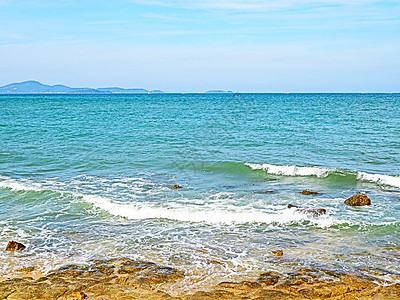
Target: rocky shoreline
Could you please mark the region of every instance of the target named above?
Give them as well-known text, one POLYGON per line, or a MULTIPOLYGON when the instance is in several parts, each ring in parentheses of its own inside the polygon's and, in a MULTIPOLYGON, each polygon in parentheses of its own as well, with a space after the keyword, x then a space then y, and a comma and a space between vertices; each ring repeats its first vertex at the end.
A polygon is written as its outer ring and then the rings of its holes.
POLYGON ((27 299, 58 300, 69 300, 94 299, 98 300, 125 299, 183 299, 187 300, 202 299, 400 299, 400 284, 381 280, 373 277, 339 273, 321 269, 311 269, 301 268, 295 272, 284 274, 269 272, 259 274, 258 278, 236 282, 222 282, 205 290, 188 293, 178 291, 177 286, 187 284, 183 282, 185 275, 183 271, 149 262, 132 260, 127 258, 103 260, 92 261, 89 265, 68 265, 44 275, 33 277, 28 275, 32 270, 27 268, 25 275, 18 278, 3 278, 0 284, 0 299, 15 300, 27 299))
MULTIPOLYGON (((35 267, 27 267, 20 269, 9 277, 0 278, 0 299, 14 300, 33 299, 81 300, 86 299, 108 300, 115 299, 181 299, 185 300, 204 299, 341 299, 400 299, 400 274, 383 274, 381 270, 376 272, 380 276, 341 273, 323 269, 298 267, 296 271, 288 273, 267 272, 259 274, 255 278, 236 282, 224 282, 199 290, 190 289, 190 276, 186 276, 184 271, 146 261, 138 261, 127 258, 104 260, 94 260, 85 265, 67 265, 46 274, 36 272, 35 267)), ((344 202, 351 206, 362 206, 371 204, 370 199, 364 195, 355 195, 344 202)), ((290 204, 287 208, 292 208, 302 213, 310 214, 316 217, 327 213, 325 209, 306 208, 290 204)), ((4 251, 16 251, 25 249, 25 245, 11 240, 4 251)), ((283 249, 271 252, 278 258, 283 257, 283 249)), ((303 190, 301 193, 305 195, 314 195, 320 193, 303 190)), ((182 188, 176 184, 173 189, 182 188)))

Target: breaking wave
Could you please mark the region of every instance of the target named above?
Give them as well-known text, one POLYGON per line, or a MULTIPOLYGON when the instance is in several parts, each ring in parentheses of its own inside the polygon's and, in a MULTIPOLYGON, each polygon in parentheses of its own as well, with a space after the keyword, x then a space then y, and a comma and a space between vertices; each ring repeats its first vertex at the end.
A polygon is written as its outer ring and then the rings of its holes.
POLYGON ((41 186, 40 183, 36 183, 25 181, 20 182, 15 179, 0 177, 0 187, 16 191, 39 192, 56 192, 66 196, 75 198, 78 201, 82 201, 89 203, 95 207, 112 215, 125 218, 132 220, 157 219, 164 219, 182 222, 188 222, 212 224, 237 224, 260 223, 268 224, 280 226, 305 222, 320 227, 328 227, 342 222, 329 215, 317 218, 287 208, 286 205, 276 205, 262 209, 247 208, 234 206, 228 204, 224 206, 219 205, 197 206, 197 205, 173 203, 167 206, 162 204, 156 205, 147 203, 135 202, 124 203, 111 198, 98 195, 80 193, 62 190, 45 186, 41 186))
POLYGON ((253 170, 263 170, 268 174, 288 176, 314 176, 318 178, 326 178, 333 175, 336 176, 347 176, 356 180, 372 182, 382 185, 386 185, 398 188, 400 188, 400 176, 396 176, 380 174, 376 174, 364 172, 347 170, 343 169, 332 169, 320 167, 311 167, 291 165, 279 165, 267 164, 245 163, 245 165, 249 167, 253 170))
POLYGON ((200 222, 210 224, 236 224, 259 223, 278 225, 284 225, 301 222, 306 220, 315 225, 322 227, 328 227, 337 224, 338 220, 328 216, 318 218, 314 218, 308 215, 296 212, 295 210, 284 208, 280 210, 272 211, 262 211, 238 209, 232 209, 228 210, 219 208, 208 207, 198 208, 189 206, 173 207, 141 206, 134 204, 124 204, 116 203, 111 199, 97 196, 85 195, 81 195, 85 200, 97 207, 108 212, 113 215, 137 220, 144 219, 166 219, 184 222, 200 222))

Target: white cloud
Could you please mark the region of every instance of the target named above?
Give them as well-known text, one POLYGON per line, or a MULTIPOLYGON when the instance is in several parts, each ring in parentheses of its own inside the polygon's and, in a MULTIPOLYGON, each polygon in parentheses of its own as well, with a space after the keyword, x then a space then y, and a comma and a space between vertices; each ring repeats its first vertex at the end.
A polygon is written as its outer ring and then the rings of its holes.
POLYGON ((352 5, 364 5, 381 2, 376 0, 282 0, 278 1, 274 0, 249 0, 245 1, 241 0, 199 0, 195 1, 191 0, 171 0, 157 1, 131 0, 131 2, 147 5, 163 6, 167 6, 191 9, 214 9, 221 10, 244 11, 264 11, 286 9, 309 6, 320 6, 341 5, 345 6, 352 5))
POLYGON ((87 22, 87 24, 92 25, 106 25, 121 24, 125 24, 130 22, 126 20, 102 20, 100 21, 95 21, 87 22))

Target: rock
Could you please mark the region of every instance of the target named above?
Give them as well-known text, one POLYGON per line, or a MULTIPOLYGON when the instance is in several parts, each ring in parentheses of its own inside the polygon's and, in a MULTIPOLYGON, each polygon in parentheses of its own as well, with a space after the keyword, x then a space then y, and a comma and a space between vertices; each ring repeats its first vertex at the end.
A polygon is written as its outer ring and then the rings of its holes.
POLYGON ((13 241, 9 241, 8 245, 6 246, 5 251, 11 251, 20 250, 24 250, 26 247, 21 243, 13 241))
POLYGON ((30 267, 23 267, 17 270, 18 272, 25 273, 30 273, 34 271, 35 269, 36 268, 32 266, 30 267))
POLYGON ((371 205, 371 201, 366 195, 362 195, 358 194, 351 197, 344 201, 345 204, 351 206, 362 206, 371 205))
MULTIPOLYGON (((360 299, 360 292, 367 290, 372 291, 378 286, 371 281, 366 280, 358 277, 346 275, 340 281, 336 281, 316 283, 315 285, 300 285, 299 294, 309 299, 319 299, 332 298, 336 297, 340 299, 343 299, 338 297, 347 296, 344 299, 360 299)), ((371 299, 369 296, 367 299, 371 299)))
POLYGON ((306 278, 295 278, 297 279, 293 279, 290 283, 293 285, 301 285, 301 284, 309 282, 310 281, 306 278))
MULTIPOLYGON (((344 274, 338 275, 333 279, 325 277, 330 271, 319 269, 302 268, 292 273, 282 273, 270 272, 262 273, 257 280, 248 280, 237 282, 223 282, 211 287, 206 291, 192 291, 185 288, 191 284, 191 280, 184 280, 184 273, 171 267, 160 266, 150 262, 136 261, 126 258, 87 262, 86 266, 72 265, 64 267, 36 280, 17 278, 0 281, 0 299, 15 300, 28 299, 61 300, 105 299, 114 300, 142 299, 163 300, 169 299, 182 300, 206 300, 218 299, 222 300, 251 299, 257 300, 266 299, 334 299, 339 300, 362 299, 400 299, 400 285, 393 281, 381 285, 373 279, 368 277, 344 274), (174 294, 169 296, 170 290, 174 294)), ((283 253, 282 249, 276 252, 283 253)))
POLYGON ((208 260, 208 263, 218 265, 222 265, 224 264, 216 260, 208 260))
POLYGON ((138 282, 143 282, 150 285, 156 285, 162 283, 171 282, 175 281, 184 277, 184 273, 173 268, 169 267, 156 266, 151 268, 150 268, 141 273, 138 277, 138 282))
POLYGON ((179 185, 175 185, 174 184, 173 189, 180 189, 183 188, 179 185))
POLYGON ((84 292, 78 291, 80 292, 76 292, 72 293, 71 298, 72 296, 72 300, 82 300, 87 299, 87 297, 84 292))
POLYGON ((309 214, 315 216, 320 216, 327 213, 325 209, 315 209, 305 208, 298 206, 290 204, 288 204, 288 208, 296 208, 296 210, 300 212, 309 214))
POLYGON ((279 280, 279 276, 277 273, 271 272, 265 272, 267 273, 262 273, 257 280, 260 283, 264 285, 275 285, 279 280))
POLYGON ((296 295, 294 295, 290 294, 290 290, 289 292, 278 291, 274 290, 261 290, 254 294, 257 298, 254 299, 260 300, 264 299, 273 300, 291 300, 300 299, 304 300, 306 298, 296 295))
POLYGON ((283 256, 283 250, 275 250, 277 251, 272 251, 273 254, 277 256, 283 256))
POLYGON ((123 263, 122 263, 118 271, 117 270, 118 274, 134 274, 138 272, 152 267, 156 265, 155 264, 150 262, 138 261, 128 261, 123 263))
POLYGON ((258 194, 275 194, 276 192, 277 191, 269 190, 262 190, 258 191, 254 191, 253 193, 258 194))
POLYGON ((213 299, 226 300, 243 299, 243 297, 238 296, 234 294, 224 290, 213 290, 215 291, 204 292, 206 291, 201 291, 197 292, 194 294, 184 298, 186 300, 208 300, 213 299))
POLYGON ((312 191, 306 190, 302 190, 304 191, 298 192, 304 195, 321 195, 319 194, 321 193, 312 191))
POLYGON ((259 282, 253 281, 243 281, 241 282, 222 282, 218 284, 218 288, 221 289, 221 288, 228 291, 235 292, 235 291, 248 292, 255 289, 261 288, 261 284, 259 282))

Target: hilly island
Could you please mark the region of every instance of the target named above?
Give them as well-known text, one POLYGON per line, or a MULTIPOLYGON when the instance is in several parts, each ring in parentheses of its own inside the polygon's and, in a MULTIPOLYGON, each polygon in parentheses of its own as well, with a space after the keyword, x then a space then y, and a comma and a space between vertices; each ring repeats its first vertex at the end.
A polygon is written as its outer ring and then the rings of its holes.
POLYGON ((119 87, 95 88, 74 88, 63 85, 46 85, 36 81, 24 81, 26 82, 8 84, 0 88, 0 94, 137 94, 160 93, 164 93, 159 90, 155 90, 151 91, 141 88, 124 89, 119 87))
MULTIPOLYGON (((0 87, 0 95, 9 94, 13 95, 18 94, 86 94, 164 94, 164 92, 160 90, 149 90, 142 88, 126 88, 116 87, 94 88, 74 88, 64 85, 59 84, 55 85, 49 85, 43 84, 37 81, 30 80, 18 83, 13 83, 0 87)), ((232 91, 216 90, 210 90, 203 93, 208 94, 226 94, 224 93, 232 94, 232 91)))

